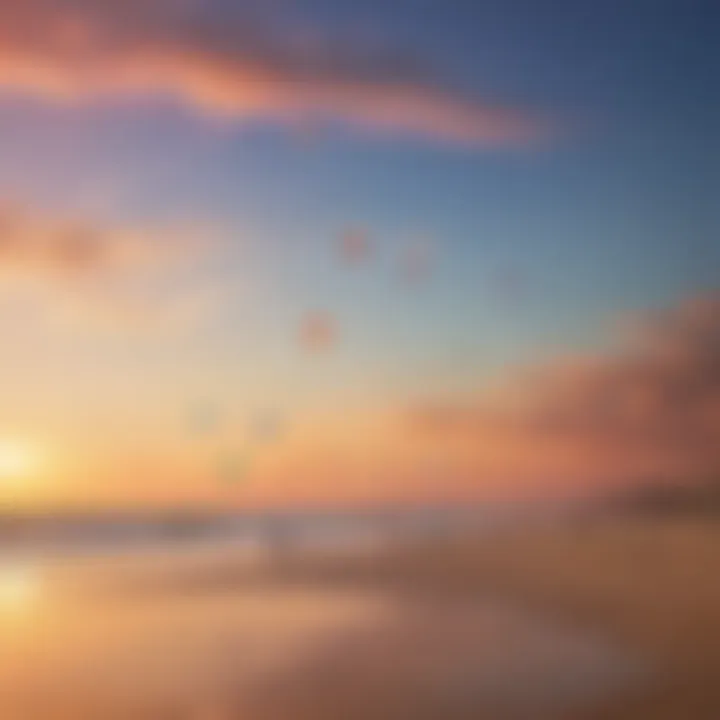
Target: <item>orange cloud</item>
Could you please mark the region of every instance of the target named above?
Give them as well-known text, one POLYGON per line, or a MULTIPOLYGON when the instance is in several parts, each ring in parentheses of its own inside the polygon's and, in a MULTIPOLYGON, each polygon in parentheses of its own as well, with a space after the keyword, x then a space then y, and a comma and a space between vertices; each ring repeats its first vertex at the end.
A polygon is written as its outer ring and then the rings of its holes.
POLYGON ((494 399, 478 399, 462 407, 453 404, 415 409, 412 414, 414 428, 451 443, 475 475, 492 480, 525 478, 529 482, 556 482, 567 487, 587 482, 594 487, 653 479, 684 482, 710 477, 720 472, 720 294, 715 293, 654 315, 638 327, 626 351, 611 356, 559 361, 522 378, 494 399))
POLYGON ((320 42, 298 34, 273 32, 268 25, 228 18, 211 21, 174 2, 91 2, 87 0, 0 0, 0 86, 57 100, 86 101, 108 96, 169 95, 203 112, 241 120, 266 119, 299 124, 335 122, 383 131, 400 132, 476 145, 522 144, 538 136, 539 124, 523 112, 489 103, 443 88, 412 61, 373 47, 359 48, 337 38, 320 42))
POLYGON ((104 228, 82 220, 49 217, 43 214, 33 213, 20 207, 7 206, 0 208, 0 274, 37 274, 60 277, 77 277, 101 272, 161 263, 178 253, 181 243, 173 246, 147 234, 127 230, 104 228))
POLYGON ((64 324, 121 327, 153 328, 158 325, 173 328, 195 324, 211 303, 212 297, 188 292, 168 293, 162 281, 168 277, 176 277, 189 260, 198 258, 202 246, 197 240, 181 233, 137 231, 132 229, 107 227, 83 220, 56 217, 14 206, 0 207, 0 299, 12 298, 14 305, 25 303, 43 308, 46 317, 64 324))

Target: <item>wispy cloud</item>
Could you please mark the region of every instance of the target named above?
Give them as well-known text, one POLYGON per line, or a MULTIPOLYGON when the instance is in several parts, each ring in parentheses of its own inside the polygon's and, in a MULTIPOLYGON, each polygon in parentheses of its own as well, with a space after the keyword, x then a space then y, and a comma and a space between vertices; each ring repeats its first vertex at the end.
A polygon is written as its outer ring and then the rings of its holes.
POLYGON ((414 409, 412 416, 416 429, 451 440, 464 449, 476 470, 476 477, 491 480, 500 477, 552 478, 564 482, 624 483, 652 479, 680 482, 703 478, 720 471, 720 293, 700 297, 645 319, 636 327, 625 352, 601 357, 561 360, 523 376, 493 399, 479 397, 463 406, 452 404, 414 409))
POLYGON ((0 297, 39 306, 44 315, 63 324, 84 325, 110 324, 114 327, 152 327, 161 318, 161 325, 173 327, 197 320, 210 298, 176 290, 174 286, 184 267, 204 253, 204 243, 186 232, 167 230, 144 230, 110 227, 83 219, 56 216, 24 207, 7 205, 0 208, 0 297))
POLYGON ((289 29, 277 30, 274 23, 259 22, 256 14, 243 19, 236 13, 211 18, 177 2, 91 2, 87 0, 0 0, 0 86, 60 101, 79 102, 110 96, 163 95, 173 97, 204 113, 241 120, 266 119, 304 126, 332 121, 366 129, 404 133, 476 145, 513 145, 530 141, 541 132, 538 123, 523 112, 446 88, 412 58, 338 37, 325 37, 289 29))
POLYGON ((54 217, 18 206, 7 205, 0 208, 0 273, 24 274, 78 280, 85 276, 101 273, 161 264, 187 250, 187 245, 181 242, 171 244, 165 239, 152 234, 122 229, 106 228, 87 221, 62 217, 54 217))

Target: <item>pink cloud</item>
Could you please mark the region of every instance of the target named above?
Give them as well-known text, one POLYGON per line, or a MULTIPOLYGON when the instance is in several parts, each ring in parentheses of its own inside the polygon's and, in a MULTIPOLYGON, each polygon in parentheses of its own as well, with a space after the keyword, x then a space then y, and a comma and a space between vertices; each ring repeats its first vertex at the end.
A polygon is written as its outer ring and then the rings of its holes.
POLYGON ((396 132, 475 145, 512 145, 528 143, 542 133, 539 123, 521 111, 445 88, 414 61, 375 47, 359 47, 342 39, 319 39, 298 33, 273 31, 269 24, 228 18, 225 22, 209 22, 176 2, 91 2, 87 0, 25 0, 21 3, 0 0, 0 87, 65 102, 85 102, 108 96, 160 95, 173 97, 203 113, 240 120, 268 119, 305 127, 330 121, 383 132, 396 132))
POLYGON ((613 355, 561 360, 522 376, 492 399, 479 397, 465 404, 416 408, 412 414, 414 428, 455 444, 456 451, 468 457, 477 477, 551 479, 569 485, 586 482, 594 487, 653 479, 684 482, 716 476, 720 469, 720 295, 716 292, 653 315, 637 326, 625 351, 613 355))

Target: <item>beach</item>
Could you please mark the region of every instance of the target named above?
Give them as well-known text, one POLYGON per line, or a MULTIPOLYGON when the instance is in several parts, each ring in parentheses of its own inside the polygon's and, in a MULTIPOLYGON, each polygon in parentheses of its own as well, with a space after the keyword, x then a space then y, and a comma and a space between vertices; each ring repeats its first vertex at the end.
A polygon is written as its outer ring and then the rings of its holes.
POLYGON ((375 568, 378 573, 402 578, 410 586, 418 584, 446 593, 475 597, 488 592, 523 606, 542 610, 548 615, 602 634, 643 660, 645 676, 626 690, 569 717, 616 720, 711 720, 720 716, 720 689, 717 682, 720 654, 720 527, 715 515, 682 514, 657 517, 631 514, 604 516, 500 533, 489 539, 464 536, 452 542, 408 550, 375 568))
POLYGON ((181 720, 287 720, 437 718, 667 720, 718 718, 720 694, 713 678, 720 663, 720 583, 711 570, 720 566, 720 530, 713 521, 611 517, 581 522, 569 520, 425 539, 355 552, 287 552, 283 557, 255 555, 231 547, 86 558, 35 566, 34 574, 16 575, 16 596, 0 593, 0 686, 6 720, 181 720))

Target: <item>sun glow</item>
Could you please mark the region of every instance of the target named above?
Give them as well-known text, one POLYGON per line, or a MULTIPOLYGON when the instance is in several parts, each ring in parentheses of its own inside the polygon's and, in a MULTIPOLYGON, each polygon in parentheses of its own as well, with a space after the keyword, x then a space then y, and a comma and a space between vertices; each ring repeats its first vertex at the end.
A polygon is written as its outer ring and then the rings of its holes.
POLYGON ((14 440, 0 440, 0 483, 15 482, 30 477, 39 471, 41 463, 40 453, 37 449, 28 443, 14 440))
POLYGON ((0 610, 11 611, 26 609, 32 605, 39 595, 40 587, 40 579, 37 573, 31 568, 20 566, 0 566, 0 610))

